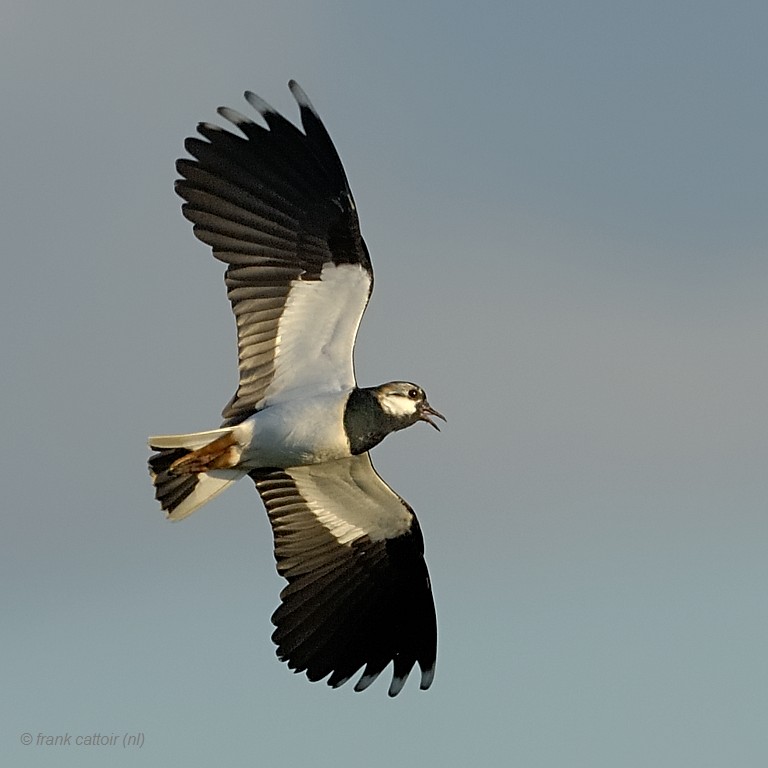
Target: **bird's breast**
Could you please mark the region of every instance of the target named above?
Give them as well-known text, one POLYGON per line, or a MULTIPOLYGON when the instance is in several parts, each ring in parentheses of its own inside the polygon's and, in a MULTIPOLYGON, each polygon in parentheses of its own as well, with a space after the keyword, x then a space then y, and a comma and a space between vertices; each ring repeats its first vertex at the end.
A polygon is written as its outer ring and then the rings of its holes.
POLYGON ((348 396, 347 392, 314 396, 271 405, 258 412, 236 427, 237 440, 242 447, 240 466, 246 469, 253 469, 261 467, 276 467, 281 468, 307 465, 342 458, 350 455, 349 444, 344 428, 344 406, 348 396))

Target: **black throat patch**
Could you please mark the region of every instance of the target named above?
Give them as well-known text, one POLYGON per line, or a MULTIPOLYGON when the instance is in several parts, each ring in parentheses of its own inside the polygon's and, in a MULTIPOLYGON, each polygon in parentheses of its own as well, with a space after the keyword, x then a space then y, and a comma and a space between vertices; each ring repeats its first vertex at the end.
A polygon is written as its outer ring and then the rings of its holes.
POLYGON ((402 421, 388 414, 382 409, 372 388, 356 388, 350 394, 345 407, 344 416, 344 427, 350 446, 350 451, 354 456, 366 452, 382 441, 388 434, 405 426, 402 421))

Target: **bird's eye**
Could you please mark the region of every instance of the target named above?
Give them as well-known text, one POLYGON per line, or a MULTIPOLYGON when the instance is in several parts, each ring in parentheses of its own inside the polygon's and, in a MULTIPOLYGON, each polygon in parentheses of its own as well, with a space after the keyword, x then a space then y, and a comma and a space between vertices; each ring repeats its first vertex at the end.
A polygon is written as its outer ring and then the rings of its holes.
POLYGON ((417 399, 419 395, 419 391, 415 388, 411 388, 408 392, 408 397, 413 400, 417 399))

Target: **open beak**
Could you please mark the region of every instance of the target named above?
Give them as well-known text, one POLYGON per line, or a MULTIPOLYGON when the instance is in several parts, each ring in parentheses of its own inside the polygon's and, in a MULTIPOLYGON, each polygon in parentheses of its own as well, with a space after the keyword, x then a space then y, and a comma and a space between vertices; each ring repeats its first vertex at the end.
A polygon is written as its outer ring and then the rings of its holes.
POLYGON ((439 412, 430 406, 428 402, 424 400, 419 409, 419 419, 428 423, 440 432, 439 426, 429 416, 434 416, 444 421, 447 421, 445 417, 439 412))

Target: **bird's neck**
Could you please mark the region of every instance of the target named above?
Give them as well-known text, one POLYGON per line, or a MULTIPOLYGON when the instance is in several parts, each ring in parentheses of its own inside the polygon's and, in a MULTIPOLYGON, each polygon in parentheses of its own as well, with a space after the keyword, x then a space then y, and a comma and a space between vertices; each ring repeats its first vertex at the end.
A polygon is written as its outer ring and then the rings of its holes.
POLYGON ((405 426, 402 421, 384 411, 379 403, 373 388, 356 388, 351 391, 346 404, 344 414, 344 427, 349 440, 351 453, 355 455, 366 452, 382 441, 388 434, 405 426))

